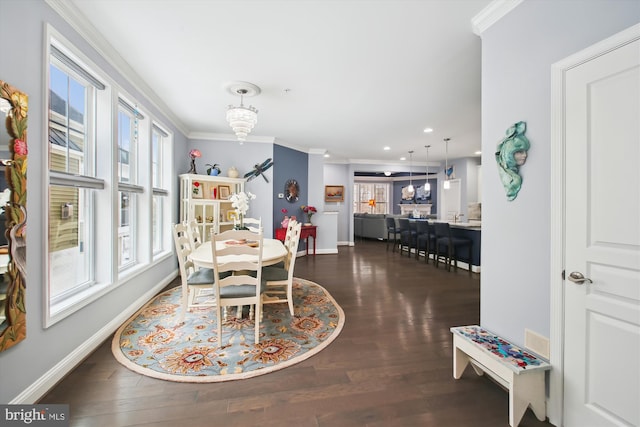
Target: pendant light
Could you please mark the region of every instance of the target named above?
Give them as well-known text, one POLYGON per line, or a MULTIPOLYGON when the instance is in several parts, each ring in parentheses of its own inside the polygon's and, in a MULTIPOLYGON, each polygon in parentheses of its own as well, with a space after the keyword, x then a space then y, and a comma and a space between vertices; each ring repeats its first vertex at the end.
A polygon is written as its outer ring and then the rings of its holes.
POLYGON ((410 155, 410 183, 407 189, 407 190, 412 196, 415 190, 412 184, 412 155, 414 151, 412 150, 408 152, 410 155))
POLYGON ((430 145, 425 145, 426 150, 427 148, 427 152, 426 161, 427 161, 426 168, 426 177, 425 184, 424 188, 425 192, 430 191, 429 174, 428 166, 429 162, 429 151, 430 145))
POLYGON ((443 185, 444 189, 449 189, 450 187, 449 177, 448 156, 448 144, 450 140, 450 138, 444 138, 446 151, 445 152, 445 180, 443 185))

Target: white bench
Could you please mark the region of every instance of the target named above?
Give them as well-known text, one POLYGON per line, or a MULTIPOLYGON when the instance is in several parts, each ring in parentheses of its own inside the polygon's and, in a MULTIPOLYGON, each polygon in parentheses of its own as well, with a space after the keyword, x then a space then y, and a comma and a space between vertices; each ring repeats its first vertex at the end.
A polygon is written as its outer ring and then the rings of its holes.
POLYGON ((549 364, 529 352, 525 351, 481 327, 476 325, 468 326, 454 327, 450 329, 453 335, 453 375, 455 379, 459 379, 470 362, 477 375, 488 374, 509 391, 509 423, 511 427, 517 427, 529 405, 538 419, 544 421, 546 417, 545 386, 545 371, 551 368, 549 364))

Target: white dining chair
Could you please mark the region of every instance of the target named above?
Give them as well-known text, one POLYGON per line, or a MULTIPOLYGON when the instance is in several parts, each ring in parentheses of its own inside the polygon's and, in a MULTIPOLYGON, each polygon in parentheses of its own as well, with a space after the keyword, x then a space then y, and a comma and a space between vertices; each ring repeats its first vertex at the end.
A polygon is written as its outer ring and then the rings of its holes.
MULTIPOLYGON (((213 270, 208 268, 197 269, 189 258, 192 251, 192 247, 188 231, 188 226, 181 223, 172 225, 173 235, 176 252, 178 259, 181 282, 181 312, 180 321, 183 321, 188 308, 194 305, 195 296, 198 290, 204 288, 210 288, 214 282, 214 277, 213 270)), ((197 305, 200 306, 210 306, 216 304, 211 302, 207 304, 197 305)))
POLYGON ((261 233, 262 231, 262 223, 261 218, 255 219, 257 218, 244 217, 243 222, 244 226, 254 233, 261 233))
POLYGON ((263 240, 263 233, 255 233, 248 230, 230 230, 217 234, 212 233, 211 240, 214 270, 214 293, 217 299, 217 309, 216 307, 218 345, 222 347, 222 325, 223 319, 222 312, 226 307, 233 306, 237 307, 246 305, 255 306, 255 314, 250 308, 249 317, 253 317, 255 325, 255 343, 259 343, 259 333, 261 314, 261 291, 263 240))
POLYGON ((294 311, 292 291, 293 287, 293 277, 298 245, 300 238, 302 224, 295 221, 293 225, 288 227, 289 241, 285 238, 287 253, 283 266, 278 265, 266 266, 262 268, 262 281, 264 288, 262 299, 263 304, 284 303, 288 303, 290 314, 294 317, 294 311))
POLYGON ((188 222, 187 227, 187 234, 192 245, 192 250, 194 250, 200 246, 203 242, 202 236, 200 230, 198 223, 194 218, 188 222))

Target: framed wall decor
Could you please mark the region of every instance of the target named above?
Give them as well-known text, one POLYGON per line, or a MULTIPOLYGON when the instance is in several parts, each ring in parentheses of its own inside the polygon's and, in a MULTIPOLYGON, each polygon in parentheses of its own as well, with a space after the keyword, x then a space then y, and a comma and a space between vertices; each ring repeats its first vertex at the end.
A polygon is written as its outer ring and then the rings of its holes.
POLYGON ((204 187, 202 182, 197 181, 193 181, 192 186, 192 198, 203 198, 204 187))
POLYGON ((325 202, 340 202, 344 201, 344 186, 340 185, 329 185, 325 187, 325 202))
POLYGON ((236 221, 238 218, 237 212, 234 210, 228 210, 226 215, 227 217, 227 221, 232 222, 232 221, 236 221))
POLYGON ((218 195, 219 199, 225 200, 229 199, 230 195, 230 186, 226 185, 218 185, 218 195))
POLYGON ((284 189, 285 193, 285 198, 288 202, 293 203, 298 202, 300 193, 300 188, 298 182, 294 179, 290 179, 285 183, 285 187, 284 189))

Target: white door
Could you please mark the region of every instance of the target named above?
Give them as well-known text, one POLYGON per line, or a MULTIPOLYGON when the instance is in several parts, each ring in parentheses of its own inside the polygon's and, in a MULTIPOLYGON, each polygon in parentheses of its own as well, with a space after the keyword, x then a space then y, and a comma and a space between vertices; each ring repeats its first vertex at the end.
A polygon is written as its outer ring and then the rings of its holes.
POLYGON ((640 426, 640 42, 635 35, 635 41, 607 52, 567 71, 565 85, 565 237, 565 254, 564 405, 564 425, 570 427, 640 426), (580 283, 579 274, 590 280, 580 283))

